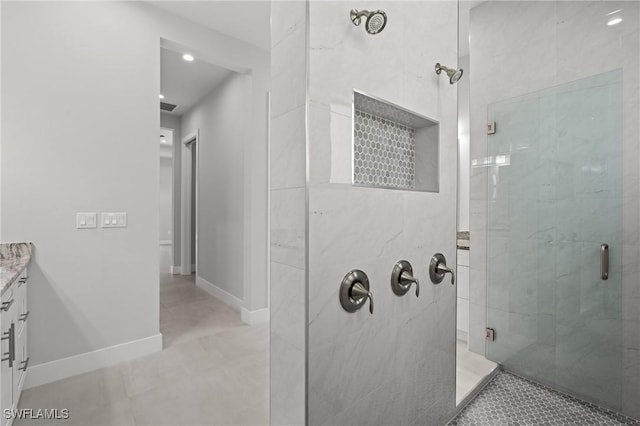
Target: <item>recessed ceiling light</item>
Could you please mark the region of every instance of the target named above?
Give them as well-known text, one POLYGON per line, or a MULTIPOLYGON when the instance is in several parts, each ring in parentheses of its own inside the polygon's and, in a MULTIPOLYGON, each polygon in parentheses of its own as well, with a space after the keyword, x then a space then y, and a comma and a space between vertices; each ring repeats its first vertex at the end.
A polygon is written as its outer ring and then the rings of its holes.
POLYGON ((613 26, 618 24, 622 22, 622 18, 617 17, 615 18, 610 19, 607 23, 608 26, 613 26))
POLYGON ((190 54, 187 53, 183 55, 183 58, 184 60, 189 62, 194 61, 194 57, 190 54))
POLYGON ((165 98, 163 94, 159 94, 159 99, 164 99, 165 98))

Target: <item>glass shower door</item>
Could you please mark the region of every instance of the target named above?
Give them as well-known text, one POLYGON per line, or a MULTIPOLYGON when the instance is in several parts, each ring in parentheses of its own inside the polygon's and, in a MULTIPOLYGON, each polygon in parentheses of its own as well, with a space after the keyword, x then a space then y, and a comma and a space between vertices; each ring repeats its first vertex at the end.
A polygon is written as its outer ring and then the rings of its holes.
POLYGON ((488 107, 488 123, 495 123, 495 133, 488 135, 488 150, 484 165, 489 168, 488 179, 487 268, 488 327, 495 329, 495 340, 487 343, 487 357, 515 372, 605 406, 620 408, 621 344, 622 174, 622 71, 616 70, 493 104, 488 107), (603 263, 608 259, 608 272, 603 263))

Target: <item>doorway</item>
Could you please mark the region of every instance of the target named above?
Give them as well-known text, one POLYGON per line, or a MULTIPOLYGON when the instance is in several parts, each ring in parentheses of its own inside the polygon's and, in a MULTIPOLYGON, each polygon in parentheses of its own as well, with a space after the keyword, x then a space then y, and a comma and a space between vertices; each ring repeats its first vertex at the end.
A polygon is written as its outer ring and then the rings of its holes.
POLYGON ((160 273, 171 273, 173 249, 173 174, 174 170, 173 157, 173 148, 174 130, 161 127, 159 141, 159 160, 160 164, 159 183, 159 245, 160 257, 159 261, 160 273))
MULTIPOLYGON (((220 401, 218 408, 208 407, 206 412, 193 413, 193 423, 244 424, 268 424, 268 399, 269 345, 267 324, 248 326, 241 321, 243 264, 232 263, 242 259, 244 226, 242 219, 247 208, 242 192, 246 174, 243 168, 246 113, 249 94, 246 75, 213 64, 195 49, 164 40, 161 49, 161 93, 167 110, 161 114, 162 122, 175 128, 174 163, 178 170, 174 175, 176 192, 175 205, 174 273, 160 279, 160 330, 163 336, 164 351, 171 365, 183 356, 198 366, 186 368, 195 386, 190 396, 197 400, 220 401), (249 410, 230 403, 244 398, 251 399, 249 410)), ((183 424, 187 421, 179 418, 173 422, 183 424)))
POLYGON ((182 235, 181 254, 181 265, 185 265, 181 270, 181 275, 189 275, 194 274, 198 276, 198 175, 199 168, 198 143, 198 137, 199 131, 194 131, 183 138, 181 146, 183 163, 182 183, 181 222, 182 235))

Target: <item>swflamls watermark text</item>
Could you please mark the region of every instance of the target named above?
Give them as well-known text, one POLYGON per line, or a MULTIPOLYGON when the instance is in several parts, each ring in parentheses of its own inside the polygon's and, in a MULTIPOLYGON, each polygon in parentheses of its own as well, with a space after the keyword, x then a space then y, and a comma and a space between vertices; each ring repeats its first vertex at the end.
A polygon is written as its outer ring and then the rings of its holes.
POLYGON ((3 409, 3 415, 5 419, 19 419, 42 420, 62 420, 69 419, 69 409, 48 409, 3 409))

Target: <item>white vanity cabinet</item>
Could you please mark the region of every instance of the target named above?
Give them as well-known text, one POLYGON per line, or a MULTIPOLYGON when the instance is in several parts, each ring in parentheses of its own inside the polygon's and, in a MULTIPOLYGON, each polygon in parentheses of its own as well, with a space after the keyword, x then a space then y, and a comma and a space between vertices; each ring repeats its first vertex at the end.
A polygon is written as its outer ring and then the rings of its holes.
POLYGON ((13 403, 15 409, 17 407, 24 384, 29 361, 27 354, 27 322, 29 314, 27 307, 27 276, 25 271, 22 278, 17 282, 17 286, 14 290, 15 304, 17 319, 15 325, 15 348, 13 376, 13 403))
POLYGON ((18 404, 25 380, 29 361, 27 353, 27 325, 29 313, 27 306, 27 296, 26 291, 28 278, 26 268, 0 298, 1 303, 0 308, 1 353, 0 372, 0 402, 2 426, 12 424, 12 418, 5 415, 7 410, 17 409, 18 404))
POLYGON ((11 328, 12 320, 11 316, 13 309, 11 302, 13 294, 13 288, 9 288, 5 292, 0 300, 3 308, 0 313, 0 325, 1 335, 0 356, 2 360, 0 363, 0 407, 2 410, 2 425, 6 425, 11 423, 11 419, 6 418, 4 410, 12 408, 13 404, 13 362, 11 358, 13 332, 11 328), (9 307, 5 311, 4 307, 9 307))

